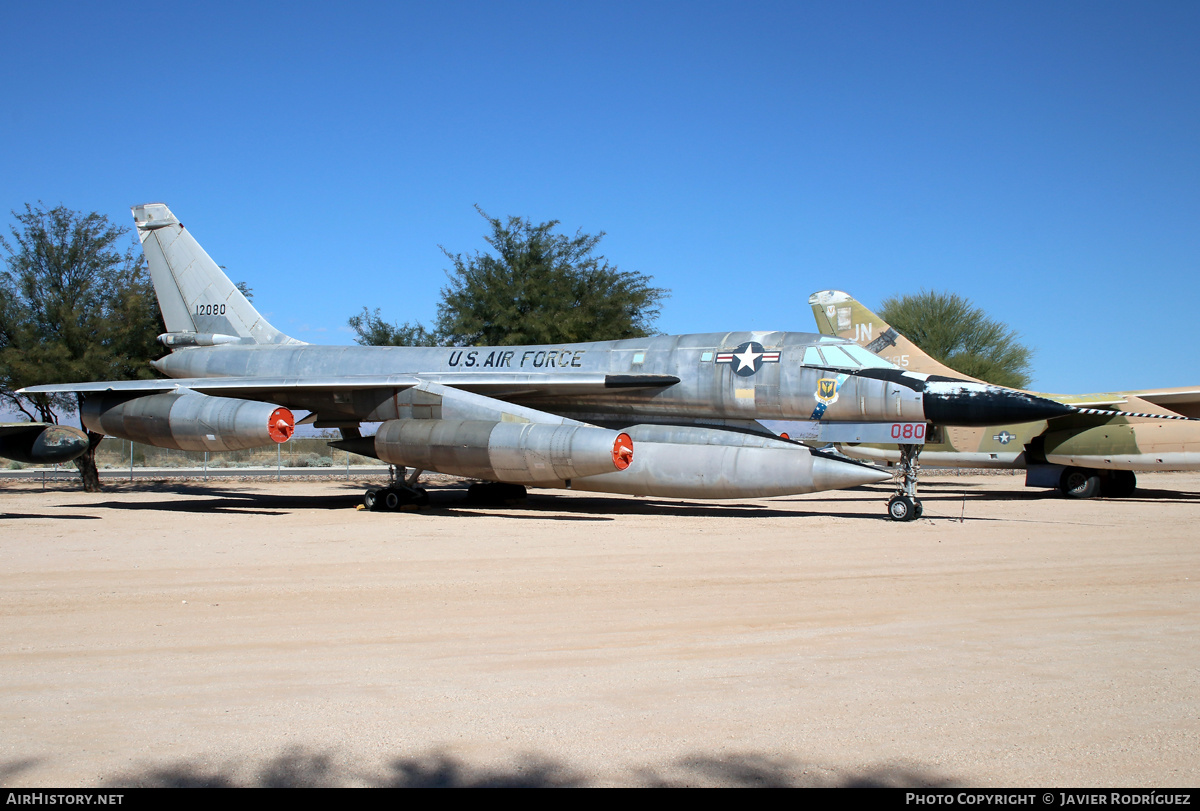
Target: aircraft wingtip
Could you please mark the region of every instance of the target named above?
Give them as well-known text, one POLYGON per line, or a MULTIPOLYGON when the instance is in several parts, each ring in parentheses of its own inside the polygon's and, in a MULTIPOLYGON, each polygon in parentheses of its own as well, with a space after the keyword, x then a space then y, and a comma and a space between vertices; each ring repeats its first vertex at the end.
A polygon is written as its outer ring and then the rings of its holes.
POLYGON ((172 224, 179 224, 178 220, 164 203, 155 202, 137 205, 131 208, 136 226, 141 229, 151 229, 172 224))
POLYGON ((825 290, 816 292, 809 296, 809 305, 823 305, 840 303, 852 300, 851 296, 844 292, 836 290, 825 290))

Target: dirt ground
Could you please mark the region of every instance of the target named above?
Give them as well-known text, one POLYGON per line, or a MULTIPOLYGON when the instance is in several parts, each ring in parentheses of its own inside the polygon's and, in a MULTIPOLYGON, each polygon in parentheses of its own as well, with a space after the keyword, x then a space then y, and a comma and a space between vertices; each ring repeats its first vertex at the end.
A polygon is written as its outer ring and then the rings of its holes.
POLYGON ((238 785, 805 785, 1198 786, 1200 771, 1200 474, 1152 474, 1131 499, 1078 502, 1024 487, 1015 476, 926 477, 924 520, 908 525, 885 520, 886 487, 756 501, 708 503, 539 491, 519 510, 453 506, 462 490, 439 488, 427 513, 391 514, 356 511, 361 486, 343 481, 113 484, 101 495, 28 483, 0 483, 0 786, 238 785))

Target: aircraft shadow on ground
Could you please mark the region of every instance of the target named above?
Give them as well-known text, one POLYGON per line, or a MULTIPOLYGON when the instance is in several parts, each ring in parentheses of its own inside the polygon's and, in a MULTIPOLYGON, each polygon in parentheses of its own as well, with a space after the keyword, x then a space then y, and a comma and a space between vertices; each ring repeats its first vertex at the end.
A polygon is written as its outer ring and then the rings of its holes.
MULTIPOLYGON (((511 506, 482 504, 468 500, 463 484, 429 485, 431 504, 422 514, 467 517, 501 517, 518 520, 611 521, 625 515, 681 517, 746 518, 821 516, 867 519, 879 518, 893 489, 887 485, 869 485, 826 494, 813 494, 744 503, 676 500, 648 497, 632 499, 595 495, 560 496, 551 491, 534 490, 526 501, 511 506), (877 503, 880 509, 865 515, 861 511, 831 509, 822 505, 877 503), (789 505, 786 510, 772 507, 772 503, 789 505), (799 511, 795 507, 812 506, 799 511)), ((162 484, 125 485, 120 492, 161 492, 162 500, 130 502, 115 499, 87 505, 87 509, 276 515, 299 510, 351 510, 361 503, 364 484, 340 484, 338 494, 312 496, 231 489, 219 486, 178 484, 165 488, 162 484)), ((1056 490, 1043 489, 979 490, 979 482, 938 481, 921 484, 920 497, 927 507, 950 512, 954 503, 991 502, 1031 502, 1064 499, 1056 490)), ((1200 493, 1138 488, 1130 497, 1100 501, 1153 503, 1157 502, 1200 503, 1200 493)), ((97 516, 78 513, 79 505, 61 505, 62 509, 76 512, 63 515, 0 513, 0 518, 56 518, 93 519, 97 516)))
MULTIPOLYGON (((364 488, 347 486, 345 494, 310 496, 291 494, 275 494, 224 488, 220 486, 178 484, 168 487, 157 485, 127 485, 115 494, 116 499, 86 505, 86 509, 140 510, 197 513, 228 513, 273 515, 301 509, 314 510, 353 509, 361 500, 364 488), (162 500, 131 502, 118 500, 120 492, 149 492, 163 494, 162 500)), ((81 505, 59 505, 64 509, 79 510, 81 505)))
POLYGON ((791 512, 772 509, 757 503, 741 504, 665 500, 643 497, 635 499, 606 498, 602 496, 565 498, 546 494, 539 494, 529 499, 522 509, 527 513, 522 517, 545 518, 557 518, 552 513, 565 513, 569 515, 594 515, 609 520, 628 515, 649 516, 732 518, 759 518, 784 515, 791 512))
MULTIPOLYGON (((1057 489, 1025 488, 1022 483, 1014 483, 1011 489, 979 491, 984 483, 944 481, 922 482, 919 486, 919 498, 926 503, 940 501, 961 501, 965 498, 969 502, 1013 501, 1032 502, 1047 500, 1056 501, 1068 501, 1057 489)), ((840 491, 841 495, 830 493, 791 498, 785 500, 804 503, 886 500, 895 490, 887 485, 865 485, 852 490, 840 491)), ((1148 503, 1164 501, 1191 502, 1200 501, 1200 492, 1153 489, 1138 487, 1131 496, 1118 499, 1100 498, 1095 501, 1120 503, 1131 502, 1144 502, 1148 503)))
POLYGON ((23 758, 21 759, 6 761, 0 761, 0 785, 8 786, 13 777, 36 766, 42 761, 38 758, 23 758))
MULTIPOLYGON (((628 499, 603 496, 565 497, 538 491, 520 506, 497 508, 507 510, 500 517, 515 519, 560 520, 596 520, 611 521, 623 516, 643 516, 753 519, 779 517, 819 517, 874 518, 855 511, 837 511, 821 508, 804 511, 798 510, 793 506, 782 509, 771 504, 789 502, 804 503, 804 499, 772 499, 764 504, 761 500, 742 504, 729 502, 672 500, 647 497, 628 499)), ((473 505, 464 502, 459 506, 447 504, 446 515, 499 515, 495 512, 472 512, 473 505)), ((887 500, 884 496, 879 502, 881 511, 887 500)))
POLYGON ((1136 502, 1149 503, 1165 501, 1174 501, 1196 503, 1200 503, 1200 492, 1190 492, 1159 490, 1137 488, 1131 496, 1118 500, 1124 502, 1134 501, 1136 502))
MULTIPOLYGON (((587 777, 569 764, 539 755, 527 755, 508 767, 479 767, 438 751, 424 756, 394 758, 381 772, 373 773, 337 767, 330 756, 295 747, 261 764, 250 777, 244 777, 245 771, 234 766, 213 768, 182 761, 118 775, 102 782, 105 787, 253 787, 292 788, 361 785, 398 788, 579 787, 593 785, 587 777)), ((959 782, 917 768, 885 766, 850 771, 804 763, 797 760, 750 753, 716 757, 698 754, 678 759, 661 772, 650 768, 635 768, 629 785, 655 787, 713 786, 744 787, 948 787, 959 782)))
POLYGON ((20 513, 5 512, 0 508, 0 521, 8 519, 14 520, 19 519, 45 519, 94 520, 99 520, 100 516, 77 514, 58 515, 42 514, 20 513))
MULTIPOLYGON (((463 485, 435 485, 428 488, 432 505, 420 514, 468 517, 499 517, 523 520, 610 521, 624 515, 730 518, 761 518, 797 514, 794 509, 779 510, 759 502, 740 504, 726 502, 682 501, 647 498, 628 499, 601 495, 563 497, 548 491, 533 491, 527 500, 516 505, 485 505, 468 500, 463 485)), ((183 484, 169 487, 128 485, 123 492, 160 492, 164 498, 148 501, 123 501, 118 498, 86 505, 87 510, 100 509, 194 513, 230 513, 248 515, 276 515, 299 510, 352 510, 361 503, 364 487, 349 484, 339 487, 344 493, 316 496, 246 491, 215 486, 183 484)), ((838 513, 814 509, 813 514, 863 517, 853 512, 838 513)), ((79 511, 78 504, 61 504, 61 509, 79 511)), ((885 496, 869 493, 865 498, 886 500, 885 496)), ((402 512, 394 517, 401 518, 407 514, 402 512)))

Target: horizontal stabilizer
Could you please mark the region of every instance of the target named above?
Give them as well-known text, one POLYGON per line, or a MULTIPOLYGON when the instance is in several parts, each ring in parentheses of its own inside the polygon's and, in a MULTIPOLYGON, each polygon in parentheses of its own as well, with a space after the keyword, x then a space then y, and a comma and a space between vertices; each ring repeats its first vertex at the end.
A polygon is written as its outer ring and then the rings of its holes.
POLYGON ((1135 397, 1160 407, 1169 409, 1185 416, 1196 418, 1200 417, 1200 389, 1194 388, 1169 388, 1165 389, 1127 392, 1131 397, 1135 397))

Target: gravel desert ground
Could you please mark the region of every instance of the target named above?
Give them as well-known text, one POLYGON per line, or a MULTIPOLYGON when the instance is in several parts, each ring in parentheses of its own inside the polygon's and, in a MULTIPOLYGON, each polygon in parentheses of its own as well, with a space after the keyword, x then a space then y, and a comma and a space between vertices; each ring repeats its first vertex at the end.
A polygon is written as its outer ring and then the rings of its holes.
POLYGON ((457 506, 461 488, 436 488, 433 509, 412 515, 357 511, 362 486, 344 481, 112 483, 102 495, 86 495, 70 484, 0 483, 0 786, 248 785, 766 785, 1197 786, 1200 772, 1200 474, 1152 474, 1132 499, 1079 502, 1023 487, 1016 476, 930 476, 922 482, 927 516, 909 525, 884 518, 885 487, 756 501, 711 503, 539 491, 520 509, 457 506))

